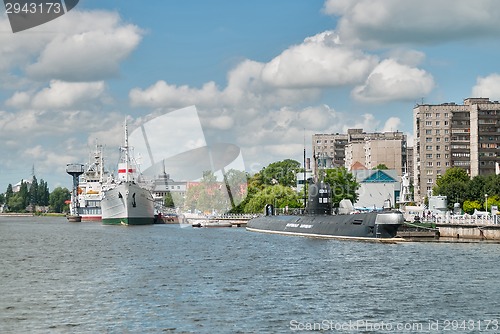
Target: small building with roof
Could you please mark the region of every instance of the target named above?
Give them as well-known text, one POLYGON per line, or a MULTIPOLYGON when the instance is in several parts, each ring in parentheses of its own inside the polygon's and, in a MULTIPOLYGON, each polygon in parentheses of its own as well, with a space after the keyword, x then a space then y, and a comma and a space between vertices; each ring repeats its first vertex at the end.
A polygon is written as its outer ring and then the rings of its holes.
POLYGON ((360 185, 358 191, 358 200, 354 205, 356 209, 370 210, 373 209, 380 209, 383 207, 386 200, 390 200, 392 206, 394 207, 400 195, 400 183, 397 171, 393 169, 391 170, 379 170, 357 169, 351 171, 360 185))

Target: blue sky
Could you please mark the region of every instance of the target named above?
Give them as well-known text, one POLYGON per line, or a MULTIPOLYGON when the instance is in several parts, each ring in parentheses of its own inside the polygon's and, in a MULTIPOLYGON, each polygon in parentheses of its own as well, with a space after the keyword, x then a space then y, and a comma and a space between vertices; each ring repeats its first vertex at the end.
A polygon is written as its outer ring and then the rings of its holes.
POLYGON ((67 163, 85 163, 96 139, 106 145, 107 167, 113 171, 116 164, 116 147, 120 144, 123 119, 128 115, 133 124, 138 125, 152 114, 157 115, 196 104, 207 143, 227 142, 239 146, 248 172, 256 172, 271 162, 290 158, 301 161, 305 132, 308 153, 312 134, 341 132, 353 127, 361 127, 368 131, 400 130, 412 137, 412 108, 417 103, 462 102, 464 98, 480 96, 500 100, 500 7, 495 0, 423 0, 419 2, 392 0, 297 0, 256 1, 150 0, 139 1, 82 0, 71 12, 53 21, 26 31, 13 34, 5 14, 0 17, 0 192, 23 178, 30 178, 33 164, 38 178, 48 181, 50 189, 60 186, 70 187, 71 179, 63 172, 67 163))

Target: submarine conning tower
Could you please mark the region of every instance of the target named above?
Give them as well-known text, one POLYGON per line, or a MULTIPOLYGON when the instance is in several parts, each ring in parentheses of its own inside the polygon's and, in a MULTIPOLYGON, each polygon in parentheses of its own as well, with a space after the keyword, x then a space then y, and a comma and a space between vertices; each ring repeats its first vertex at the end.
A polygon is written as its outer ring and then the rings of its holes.
POLYGON ((314 215, 332 215, 332 210, 331 189, 329 184, 324 182, 317 182, 319 183, 310 184, 308 194, 308 200, 306 208, 306 213, 314 215))

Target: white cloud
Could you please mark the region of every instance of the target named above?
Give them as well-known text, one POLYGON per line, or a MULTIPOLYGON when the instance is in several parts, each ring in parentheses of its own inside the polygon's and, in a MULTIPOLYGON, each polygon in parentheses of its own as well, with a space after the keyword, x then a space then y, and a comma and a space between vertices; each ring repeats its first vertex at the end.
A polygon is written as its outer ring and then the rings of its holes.
MULTIPOLYGON (((136 26, 123 22, 117 13, 98 11, 89 11, 85 12, 73 10, 67 14, 51 22, 17 34, 0 34, 0 71, 10 73, 17 69, 32 79, 41 80, 57 79, 67 81, 96 81, 112 77, 116 77, 119 73, 119 64, 137 47, 144 33, 136 26)), ((0 16, 0 28, 4 31, 10 30, 6 16, 0 16)))
POLYGON ((275 86, 287 88, 300 88, 323 87, 341 86, 361 82, 377 63, 377 58, 354 49, 342 46, 332 32, 325 32, 309 38, 302 44, 290 47, 264 66, 262 75, 263 81, 275 86))
POLYGON ((106 100, 105 93, 105 85, 103 81, 97 82, 78 83, 72 82, 69 83, 57 80, 52 80, 48 87, 36 92, 16 92, 11 98, 6 101, 6 105, 20 109, 25 108, 30 108, 35 110, 58 109, 74 110, 79 109, 84 106, 88 106, 92 103, 96 101, 102 102, 106 100))
POLYGON ((29 93, 27 92, 16 92, 12 97, 7 100, 6 100, 5 104, 8 106, 20 109, 25 108, 29 106, 31 101, 31 97, 29 93))
POLYGON ((382 132, 390 132, 399 131, 397 130, 401 128, 401 119, 397 117, 391 117, 389 118, 388 118, 383 127, 382 132))
POLYGON ((37 109, 54 108, 70 108, 80 103, 97 99, 104 94, 105 86, 103 81, 97 82, 75 83, 71 83, 53 80, 50 84, 50 87, 44 89, 33 98, 33 107, 37 109))
POLYGON ((144 90, 137 88, 132 89, 129 94, 130 101, 132 106, 137 107, 145 106, 154 108, 167 107, 176 108, 194 104, 207 106, 208 105, 213 106, 220 98, 220 93, 214 82, 208 82, 200 89, 192 88, 185 85, 183 86, 171 85, 161 79, 153 85, 144 90))
POLYGON ((343 42, 356 43, 368 46, 415 43, 430 44, 451 40, 459 40, 497 36, 500 32, 500 8, 496 0, 479 0, 475 1, 463 0, 447 0, 435 1, 431 0, 411 1, 389 0, 326 0, 323 11, 328 14, 340 17, 337 30, 343 42))
POLYGON ((367 113, 355 118, 357 119, 353 122, 346 122, 343 124, 343 128, 342 132, 347 134, 347 130, 351 128, 359 129, 363 129, 366 132, 374 132, 379 131, 379 129, 380 121, 376 119, 374 115, 369 113, 367 113))
POLYGON ((487 97, 493 100, 500 100, 500 74, 495 73, 485 77, 478 77, 475 85, 472 89, 471 97, 487 97))
POLYGON ((364 85, 358 86, 351 92, 354 99, 365 102, 384 102, 397 100, 404 101, 411 101, 420 97, 427 96, 434 86, 434 81, 432 76, 424 70, 419 69, 400 64, 390 58, 381 62, 368 77, 364 85))

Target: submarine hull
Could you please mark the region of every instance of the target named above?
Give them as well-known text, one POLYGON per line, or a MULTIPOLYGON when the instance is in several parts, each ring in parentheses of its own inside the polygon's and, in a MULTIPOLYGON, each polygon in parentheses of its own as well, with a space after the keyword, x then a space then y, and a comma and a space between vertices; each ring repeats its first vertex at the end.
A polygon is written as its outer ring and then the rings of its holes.
POLYGON ((302 216, 290 215, 269 215, 254 218, 248 221, 247 230, 257 232, 263 232, 290 235, 304 236, 324 238, 349 239, 353 239, 373 241, 381 241, 395 238, 399 227, 403 224, 404 220, 402 213, 395 211, 388 212, 375 212, 354 214, 324 215, 306 215, 302 216))

